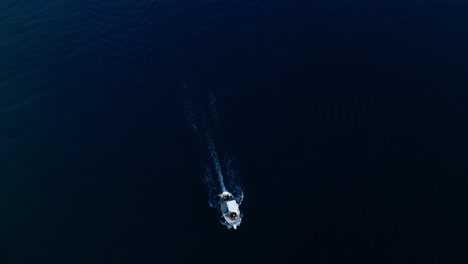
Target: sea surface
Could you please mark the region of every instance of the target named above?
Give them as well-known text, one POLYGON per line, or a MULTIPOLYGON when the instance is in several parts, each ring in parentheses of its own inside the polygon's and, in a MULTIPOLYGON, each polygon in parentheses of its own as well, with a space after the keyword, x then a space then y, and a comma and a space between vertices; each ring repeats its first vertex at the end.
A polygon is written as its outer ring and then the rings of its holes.
POLYGON ((30 1, 4 0, 0 2, 0 263, 328 263, 468 263, 468 2, 464 1, 281 0, 199 0, 81 0, 30 1), (211 162, 207 145, 194 130, 189 106, 196 107, 199 120, 216 118, 212 134, 219 156, 228 158, 244 195, 242 225, 234 232, 219 223, 219 212, 209 206, 205 166, 211 162), (194 93, 199 100, 188 100, 194 93), (214 98, 215 108, 208 107, 214 98))

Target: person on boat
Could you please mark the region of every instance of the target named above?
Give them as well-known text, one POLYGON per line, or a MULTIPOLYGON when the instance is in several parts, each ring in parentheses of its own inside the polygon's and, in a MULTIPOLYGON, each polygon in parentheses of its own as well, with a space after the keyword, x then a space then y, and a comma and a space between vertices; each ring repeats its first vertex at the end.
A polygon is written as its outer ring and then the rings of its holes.
POLYGON ((231 215, 231 219, 232 221, 236 220, 237 216, 237 214, 236 213, 232 213, 231 215))

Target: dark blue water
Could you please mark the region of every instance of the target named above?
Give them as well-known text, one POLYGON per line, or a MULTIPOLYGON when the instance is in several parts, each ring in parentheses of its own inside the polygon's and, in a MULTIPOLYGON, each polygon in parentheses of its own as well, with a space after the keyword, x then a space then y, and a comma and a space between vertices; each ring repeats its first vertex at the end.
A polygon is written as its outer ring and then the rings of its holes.
POLYGON ((300 263, 466 263, 467 257, 468 120, 468 5, 463 1, 131 1, 19 1, 5 0, 0 3, 0 263, 300 263), (228 231, 218 221, 218 213, 208 206, 207 190, 203 186, 204 155, 186 116, 184 83, 202 96, 216 95, 220 124, 216 138, 220 151, 233 156, 233 165, 244 189, 243 222, 238 231, 228 231))

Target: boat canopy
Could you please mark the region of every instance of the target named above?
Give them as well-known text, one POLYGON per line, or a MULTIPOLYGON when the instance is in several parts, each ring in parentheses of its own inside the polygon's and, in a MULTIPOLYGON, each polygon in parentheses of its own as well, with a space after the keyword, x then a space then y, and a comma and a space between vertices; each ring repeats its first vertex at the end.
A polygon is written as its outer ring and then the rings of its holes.
POLYGON ((227 206, 229 212, 236 212, 238 209, 238 205, 236 201, 235 200, 231 200, 231 201, 226 202, 227 206))

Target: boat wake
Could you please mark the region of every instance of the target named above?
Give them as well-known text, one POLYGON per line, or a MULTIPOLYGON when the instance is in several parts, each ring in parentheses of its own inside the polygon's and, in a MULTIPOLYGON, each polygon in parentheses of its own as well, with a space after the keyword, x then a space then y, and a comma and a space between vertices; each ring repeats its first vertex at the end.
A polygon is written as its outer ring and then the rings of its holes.
POLYGON ((188 123, 193 129, 197 137, 198 142, 203 153, 204 175, 204 182, 208 192, 208 200, 210 207, 221 210, 219 203, 219 194, 227 191, 231 193, 239 205, 242 203, 244 195, 238 174, 233 167, 233 160, 229 155, 225 154, 220 156, 218 150, 219 137, 220 131, 220 117, 216 107, 216 98, 213 92, 209 91, 205 93, 201 93, 195 89, 189 89, 185 82, 182 82, 186 97, 185 102, 188 123))

